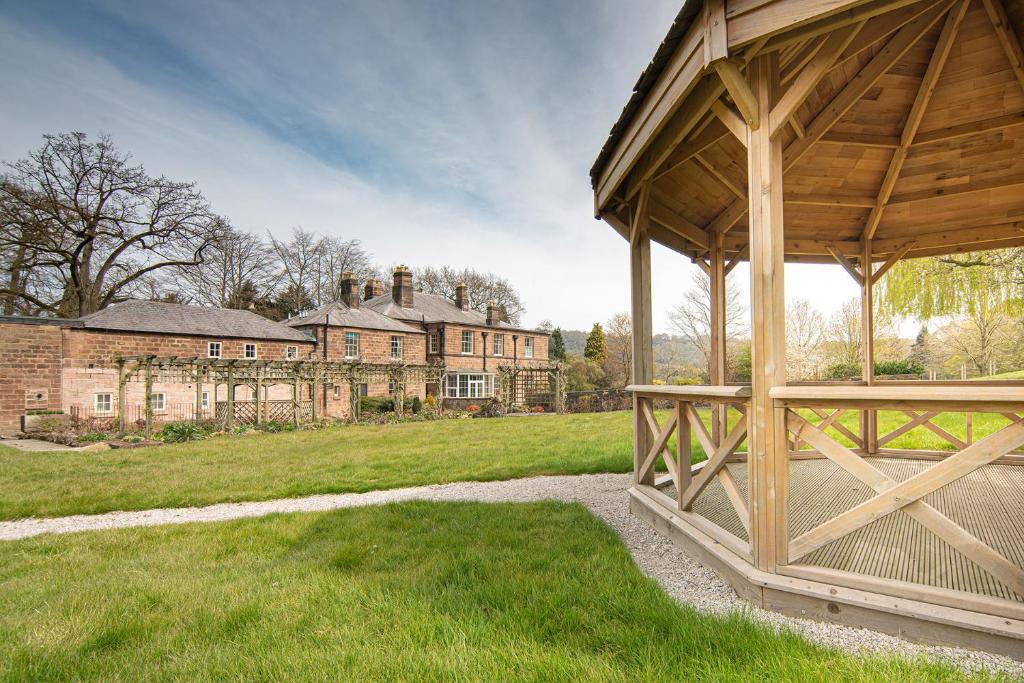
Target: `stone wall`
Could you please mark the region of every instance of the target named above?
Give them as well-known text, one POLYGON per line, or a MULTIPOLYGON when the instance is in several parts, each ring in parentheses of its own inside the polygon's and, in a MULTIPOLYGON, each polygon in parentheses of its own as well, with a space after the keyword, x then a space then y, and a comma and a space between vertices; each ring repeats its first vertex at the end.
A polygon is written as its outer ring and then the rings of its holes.
POLYGON ((20 430, 20 418, 27 410, 35 409, 61 410, 61 373, 62 339, 61 328, 53 324, 0 322, 0 433, 12 433, 20 430))

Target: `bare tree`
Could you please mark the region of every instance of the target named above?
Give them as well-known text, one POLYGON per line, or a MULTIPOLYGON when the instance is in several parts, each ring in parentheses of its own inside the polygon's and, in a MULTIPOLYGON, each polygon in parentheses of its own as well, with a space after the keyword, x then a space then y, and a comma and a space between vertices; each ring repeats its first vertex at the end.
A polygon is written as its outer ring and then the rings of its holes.
MULTIPOLYGON (((317 277, 319 269, 320 253, 320 242, 313 232, 304 230, 300 225, 292 229, 289 239, 278 240, 270 235, 271 247, 277 257, 281 276, 287 285, 282 290, 279 296, 279 304, 288 311, 299 312, 304 308, 318 285, 317 277)), ((311 303, 318 306, 321 302, 314 298, 311 303)))
POLYGON ((145 292, 145 281, 169 269, 202 263, 205 250, 223 236, 227 223, 212 213, 207 202, 194 185, 149 176, 141 166, 129 166, 129 155, 118 152, 108 136, 89 143, 85 134, 75 132, 44 136, 44 145, 20 161, 6 165, 7 170, 0 178, 0 254, 3 258, 5 310, 16 307, 15 300, 28 305, 38 312, 73 317, 97 311, 112 303, 145 292))
POLYGON ((793 302, 787 309, 786 326, 786 355, 787 377, 791 379, 813 379, 822 364, 824 352, 825 321, 823 315, 807 300, 801 299, 793 302))
MULTIPOLYGON (((710 377, 711 351, 711 287, 710 278, 700 270, 693 274, 691 287, 685 292, 683 299, 668 315, 671 326, 694 347, 698 349, 702 355, 705 380, 710 377)), ((727 349, 726 367, 728 376, 735 365, 736 340, 747 334, 746 310, 742 303, 738 289, 727 282, 725 301, 727 349)))
POLYGON ((954 321, 942 328, 939 332, 940 343, 948 350, 947 364, 964 364, 981 375, 988 375, 992 366, 1007 359, 1013 351, 1019 330, 1015 321, 1007 315, 1003 307, 983 298, 962 318, 954 321))
POLYGON ((247 308, 255 304, 256 300, 270 297, 277 283, 279 267, 275 253, 258 235, 230 228, 221 240, 211 245, 206 254, 203 263, 181 267, 179 273, 178 289, 180 296, 196 303, 227 308, 247 308))
POLYGON ((604 364, 606 378, 610 384, 617 386, 624 386, 629 383, 632 376, 632 320, 628 313, 618 313, 610 318, 606 324, 606 337, 608 354, 604 364))
MULTIPOLYGON (((825 361, 831 365, 860 365, 863 361, 863 330, 861 322, 861 301, 855 298, 844 302, 840 308, 833 316, 826 327, 825 341, 825 361)), ((904 357, 909 350, 899 337, 897 320, 885 311, 879 311, 875 313, 874 324, 875 356, 876 361, 897 360, 904 357)))
POLYGON ((371 254, 361 247, 361 242, 357 239, 345 240, 329 236, 317 240, 316 247, 317 258, 315 264, 314 286, 312 292, 313 297, 318 305, 341 300, 342 296, 341 280, 344 272, 352 272, 359 281, 375 276, 378 269, 374 266, 371 254))
POLYGON ((504 278, 492 273, 481 272, 470 268, 456 269, 449 266, 433 267, 427 266, 415 271, 415 284, 428 293, 440 295, 454 299, 456 286, 463 282, 467 287, 470 309, 485 313, 488 302, 495 301, 502 310, 504 319, 513 324, 518 324, 525 308, 516 289, 504 278))

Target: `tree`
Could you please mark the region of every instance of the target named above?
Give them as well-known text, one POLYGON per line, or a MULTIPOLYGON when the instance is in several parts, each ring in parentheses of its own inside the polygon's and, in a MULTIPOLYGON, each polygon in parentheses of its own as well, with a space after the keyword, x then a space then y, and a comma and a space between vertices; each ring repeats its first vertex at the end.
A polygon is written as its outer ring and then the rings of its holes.
MULTIPOLYGON (((863 330, 861 320, 861 302, 857 297, 844 302, 828 323, 825 334, 824 355, 826 364, 833 366, 845 365, 850 368, 863 366, 863 330)), ((907 354, 903 341, 899 338, 896 319, 885 311, 876 311, 874 322, 875 361, 891 361, 903 359, 907 354)))
POLYGON ((220 240, 210 245, 202 263, 183 266, 177 270, 180 276, 177 285, 182 294, 191 301, 205 305, 225 308, 246 309, 258 307, 258 302, 269 298, 277 286, 280 266, 275 253, 260 237, 254 234, 229 228, 220 240))
POLYGON ((1019 331, 1014 321, 1006 313, 1003 303, 981 297, 966 316, 950 323, 940 330, 939 335, 942 345, 950 351, 946 365, 957 365, 964 364, 981 375, 987 375, 996 364, 1006 360, 1012 350, 1016 335, 1019 331))
POLYGON ((565 378, 567 391, 589 391, 605 386, 605 380, 604 373, 600 365, 570 352, 566 357, 565 378))
POLYGON ((584 357, 588 360, 599 364, 604 362, 608 356, 608 350, 607 343, 604 331, 600 323, 594 323, 591 331, 587 337, 584 353, 584 357))
POLYGON ((565 345, 561 329, 556 327, 552 332, 551 335, 549 347, 549 356, 552 360, 563 361, 566 359, 566 352, 565 345))
MULTIPOLYGON (((704 381, 710 381, 711 349, 711 287, 710 278, 700 270, 693 275, 691 287, 685 292, 683 300, 669 314, 670 323, 690 345, 700 350, 703 362, 704 381)), ((725 305, 727 352, 726 366, 727 376, 731 378, 735 365, 736 342, 747 333, 745 308, 741 301, 739 291, 727 281, 725 305)))
POLYGON ((287 240, 278 240, 270 236, 272 248, 278 259, 280 274, 288 285, 275 300, 287 312, 297 313, 307 308, 318 304, 311 294, 318 286, 320 251, 320 244, 314 232, 304 230, 301 226, 296 226, 287 240))
POLYGON ((470 268, 456 269, 449 266, 434 267, 426 266, 415 272, 415 284, 427 293, 440 295, 454 300, 456 287, 461 283, 466 285, 470 309, 485 313, 489 302, 494 302, 502 309, 503 319, 513 324, 518 324, 525 309, 518 292, 507 280, 493 273, 481 272, 470 268))
POLYGON ((118 152, 108 136, 91 143, 85 134, 75 132, 44 136, 44 145, 18 162, 5 164, 7 170, 0 178, 0 253, 4 274, 2 282, 5 310, 17 309, 70 317, 82 316, 146 291, 145 283, 170 270, 203 262, 206 250, 224 236, 228 222, 214 214, 196 185, 148 175, 141 166, 131 166, 129 155, 118 152))
POLYGON ((607 348, 607 358, 604 362, 605 373, 611 385, 624 386, 629 383, 632 373, 632 322, 628 313, 619 313, 610 318, 607 324, 606 344, 607 348))
POLYGON ((794 380, 813 379, 822 365, 823 355, 825 320, 819 311, 814 308, 807 299, 795 300, 787 309, 786 324, 786 355, 787 377, 794 380))
POLYGON ((342 299, 342 289, 341 284, 344 273, 351 272, 357 280, 361 282, 376 275, 377 269, 373 262, 372 255, 363 248, 359 239, 346 240, 330 236, 326 236, 316 241, 312 296, 317 306, 342 299))

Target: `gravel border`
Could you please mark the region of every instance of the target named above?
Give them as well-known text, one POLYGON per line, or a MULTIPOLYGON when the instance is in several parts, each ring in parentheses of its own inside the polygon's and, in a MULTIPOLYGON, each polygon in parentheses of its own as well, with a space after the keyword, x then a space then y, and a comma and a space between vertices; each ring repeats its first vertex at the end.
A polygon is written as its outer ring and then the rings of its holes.
POLYGON ((710 570, 688 557, 675 545, 628 512, 627 492, 633 476, 629 474, 599 474, 593 475, 539 477, 497 482, 467 482, 350 494, 336 494, 256 502, 216 504, 204 507, 175 508, 0 522, 0 541, 27 538, 46 533, 69 533, 94 530, 200 522, 211 522, 281 513, 322 511, 411 500, 505 502, 527 502, 550 499, 581 503, 618 533, 642 571, 658 582, 673 599, 706 613, 722 615, 739 611, 753 619, 779 629, 792 629, 815 642, 852 653, 898 654, 906 657, 942 660, 969 672, 983 670, 1024 677, 1024 663, 1003 656, 957 648, 921 645, 873 631, 789 617, 756 607, 738 597, 731 587, 710 570))

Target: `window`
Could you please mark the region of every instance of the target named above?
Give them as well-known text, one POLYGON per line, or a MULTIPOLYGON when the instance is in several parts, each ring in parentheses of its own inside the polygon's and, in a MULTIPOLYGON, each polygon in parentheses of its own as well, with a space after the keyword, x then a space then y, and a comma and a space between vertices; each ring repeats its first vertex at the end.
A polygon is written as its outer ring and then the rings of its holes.
POLYGON ((431 332, 428 336, 428 353, 435 354, 439 353, 439 335, 437 331, 431 332))
POLYGON ((394 381, 389 381, 388 388, 388 393, 389 395, 393 395, 395 394, 397 389, 396 384, 394 381))
POLYGON ((257 359, 257 345, 254 343, 246 343, 244 346, 244 359, 257 359))
POLYGON ((201 395, 201 409, 209 409, 210 405, 210 391, 203 391, 201 395))
POLYGON ((462 333, 461 354, 473 354, 473 331, 463 331, 462 333))
POLYGON ((359 334, 354 332, 345 332, 345 358, 355 358, 359 356, 359 334))
POLYGON ((286 360, 296 360, 298 357, 298 346, 288 346, 286 349, 286 360))
POLYGON ((160 412, 166 410, 166 397, 164 393, 160 392, 151 394, 150 403, 151 410, 155 412, 160 412))
POLYGON ((208 357, 217 359, 221 358, 221 342, 209 342, 208 347, 208 357))
POLYGON ((494 336, 493 356, 503 356, 504 350, 504 334, 497 334, 497 332, 494 336))
POLYGON ((358 384, 358 392, 360 397, 364 397, 368 396, 368 384, 364 383, 358 384))
POLYGON ((463 373, 450 373, 444 376, 444 395, 448 398, 487 398, 493 396, 493 375, 487 374, 463 373))
POLYGON ((391 336, 391 360, 401 360, 403 357, 403 336, 391 336))
POLYGON ((111 393, 97 393, 94 397, 94 412, 97 414, 109 414, 113 412, 112 395, 111 393))
POLYGON ((534 337, 524 337, 524 358, 533 358, 534 354, 534 337))
POLYGON ((341 396, 341 385, 334 385, 333 390, 333 396, 335 400, 340 400, 341 396))

